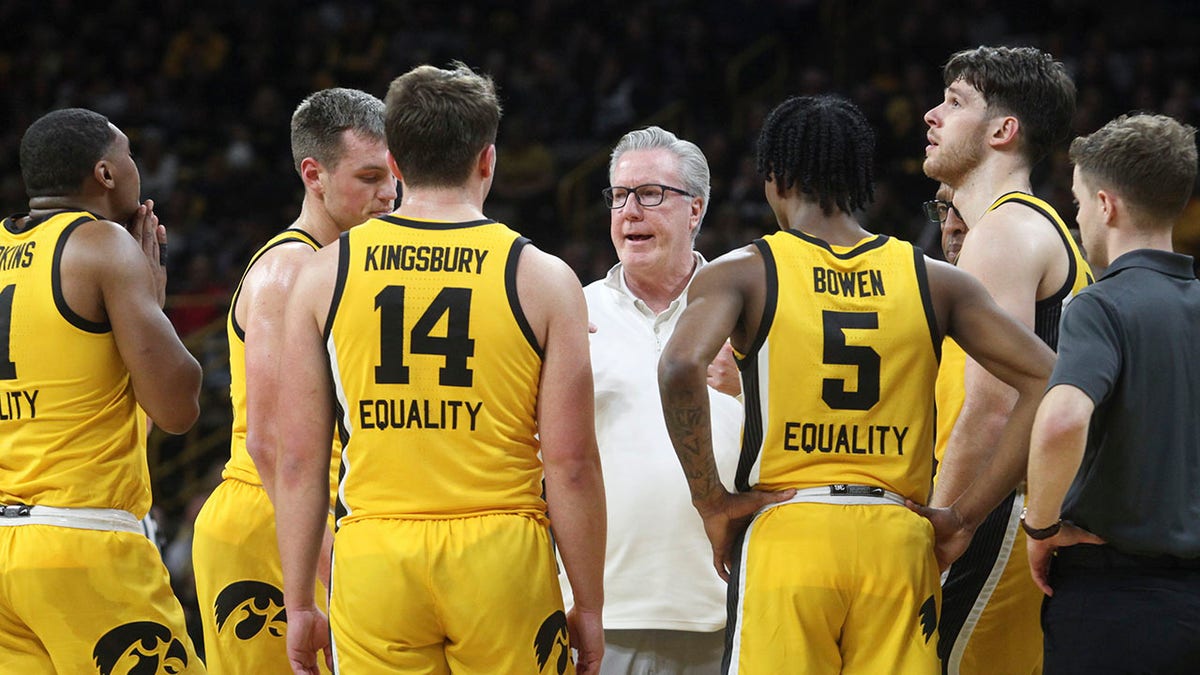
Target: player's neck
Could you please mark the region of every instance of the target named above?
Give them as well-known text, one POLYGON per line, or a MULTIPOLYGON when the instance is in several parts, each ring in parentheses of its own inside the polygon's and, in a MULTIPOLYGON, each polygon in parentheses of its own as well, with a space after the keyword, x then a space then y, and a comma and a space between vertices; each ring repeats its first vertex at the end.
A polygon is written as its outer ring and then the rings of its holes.
POLYGON ((31 218, 41 218, 57 211, 87 211, 102 219, 111 219, 110 213, 110 206, 106 201, 95 199, 88 199, 82 196, 55 195, 51 196, 34 197, 29 200, 29 214, 31 218))
POLYGON ((818 203, 807 200, 792 199, 788 201, 779 223, 781 228, 802 232, 836 246, 852 246, 873 234, 863 228, 852 215, 836 210, 830 215, 825 214, 818 203))
POLYGON ((319 197, 307 193, 302 206, 301 213, 291 227, 305 232, 312 236, 320 245, 325 246, 337 240, 340 234, 341 230, 325 208, 319 197))
POLYGON ((963 177, 959 184, 954 186, 953 202, 969 227, 978 222, 998 197, 1011 192, 1019 192, 1032 193, 1029 167, 1022 162, 1008 161, 1002 156, 998 156, 992 161, 985 161, 963 177))
POLYGON ((400 217, 448 222, 464 222, 484 219, 483 209, 484 192, 481 186, 470 184, 451 188, 412 187, 405 185, 402 202, 395 214, 400 217))

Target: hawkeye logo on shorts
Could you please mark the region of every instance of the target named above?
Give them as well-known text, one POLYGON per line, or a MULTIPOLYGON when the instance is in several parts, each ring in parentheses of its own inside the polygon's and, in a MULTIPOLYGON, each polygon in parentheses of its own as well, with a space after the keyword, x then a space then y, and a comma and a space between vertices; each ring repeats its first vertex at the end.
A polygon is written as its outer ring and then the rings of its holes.
POLYGON ((156 622, 140 621, 121 625, 109 631, 97 642, 93 652, 93 659, 100 675, 173 675, 181 672, 188 666, 188 653, 182 642, 173 636, 169 628, 156 622))
POLYGON ((561 675, 566 672, 570 657, 566 616, 562 610, 558 610, 548 616, 543 622, 534 639, 533 644, 540 673, 547 672, 546 667, 557 648, 559 654, 555 664, 556 670, 550 671, 561 675))
POLYGON ((223 630, 226 623, 233 618, 235 636, 241 640, 249 640, 262 632, 264 627, 270 635, 276 637, 283 637, 286 629, 286 616, 282 591, 273 585, 258 581, 245 580, 232 583, 220 592, 214 604, 218 634, 223 630))
POLYGON ((927 644, 935 632, 937 625, 937 615, 935 598, 932 594, 923 604, 919 611, 922 633, 927 644))

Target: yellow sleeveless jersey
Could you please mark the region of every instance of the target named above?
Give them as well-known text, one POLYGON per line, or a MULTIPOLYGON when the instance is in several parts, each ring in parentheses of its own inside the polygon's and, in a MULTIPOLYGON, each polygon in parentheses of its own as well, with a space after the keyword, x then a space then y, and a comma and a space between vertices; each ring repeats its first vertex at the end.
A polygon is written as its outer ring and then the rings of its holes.
POLYGON ((798 231, 781 231, 755 241, 767 268, 767 296, 762 324, 747 354, 740 358, 746 409, 743 446, 736 479, 738 489, 760 488, 770 490, 852 484, 880 487, 926 504, 930 487, 934 425, 933 390, 938 360, 938 333, 921 250, 904 241, 876 234, 851 247, 837 247, 798 231))
MULTIPOLYGON (((300 243, 308 245, 315 251, 322 246, 310 234, 302 230, 289 228, 277 234, 255 253, 248 264, 231 301, 227 322, 227 336, 229 348, 230 394, 233 413, 231 440, 231 455, 222 472, 222 478, 235 479, 261 487, 261 478, 246 447, 247 420, 245 378, 245 330, 236 320, 235 311, 245 277, 256 262, 268 251, 279 245, 287 243, 300 243)), ((330 483, 331 487, 331 506, 337 479, 337 459, 340 452, 340 441, 335 437, 332 452, 330 483)))
MULTIPOLYGON (((1053 207, 1046 202, 1026 193, 1012 192, 1001 196, 988 208, 989 212, 1006 203, 1014 202, 1026 205, 1044 216, 1055 228, 1062 240, 1069 259, 1069 266, 1066 281, 1053 295, 1036 302, 1034 332, 1052 349, 1057 350, 1058 327, 1063 307, 1067 300, 1094 281, 1093 273, 1067 227, 1053 207)), ((954 340, 948 337, 943 341, 941 365, 938 372, 936 396, 938 415, 936 458, 940 462, 965 398, 964 372, 967 355, 954 340)))
POLYGON ((538 454, 536 408, 542 353, 517 299, 515 280, 518 255, 528 241, 501 223, 488 220, 463 223, 434 222, 387 216, 369 221, 341 235, 338 279, 325 333, 335 389, 337 420, 344 445, 336 513, 339 525, 367 517, 436 518, 502 512, 545 514, 545 504, 541 497, 542 466, 538 454))
POLYGON ((145 415, 138 407, 127 368, 120 356, 109 324, 90 322, 70 310, 62 294, 60 259, 69 235, 81 224, 98 219, 88 212, 68 211, 28 223, 22 232, 14 232, 14 218, 6 219, 0 229, 0 502, 71 508, 116 508, 143 518, 152 502, 147 464, 145 415))

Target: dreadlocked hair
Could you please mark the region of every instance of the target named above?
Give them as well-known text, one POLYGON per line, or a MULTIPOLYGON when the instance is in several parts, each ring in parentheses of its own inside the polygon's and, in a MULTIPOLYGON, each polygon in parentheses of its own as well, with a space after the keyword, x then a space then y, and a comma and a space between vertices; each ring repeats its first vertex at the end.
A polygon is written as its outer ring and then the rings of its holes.
POLYGON ((848 213, 864 208, 873 199, 873 160, 875 135, 860 109, 848 100, 834 95, 791 97, 776 107, 766 118, 757 142, 757 170, 765 178, 777 183, 783 192, 794 186, 817 201, 825 215, 832 215, 836 209, 848 213))

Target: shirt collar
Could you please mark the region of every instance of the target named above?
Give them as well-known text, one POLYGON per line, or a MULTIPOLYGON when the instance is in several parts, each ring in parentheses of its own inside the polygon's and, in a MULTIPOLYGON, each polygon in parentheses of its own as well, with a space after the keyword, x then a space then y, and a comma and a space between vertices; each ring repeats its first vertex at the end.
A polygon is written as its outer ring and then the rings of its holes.
POLYGON ((1123 254, 1111 263, 1101 278, 1104 279, 1115 275, 1124 270, 1134 268, 1147 268, 1171 276, 1186 279, 1196 279, 1193 264, 1193 257, 1168 251, 1153 249, 1137 249, 1123 254))
MULTIPOLYGON (((623 276, 623 264, 619 262, 608 271, 604 283, 606 286, 636 301, 641 301, 632 292, 628 287, 623 276)), ((693 250, 692 254, 696 263, 694 266, 691 278, 689 280, 688 287, 701 267, 705 265, 707 261, 698 251, 693 250)))

